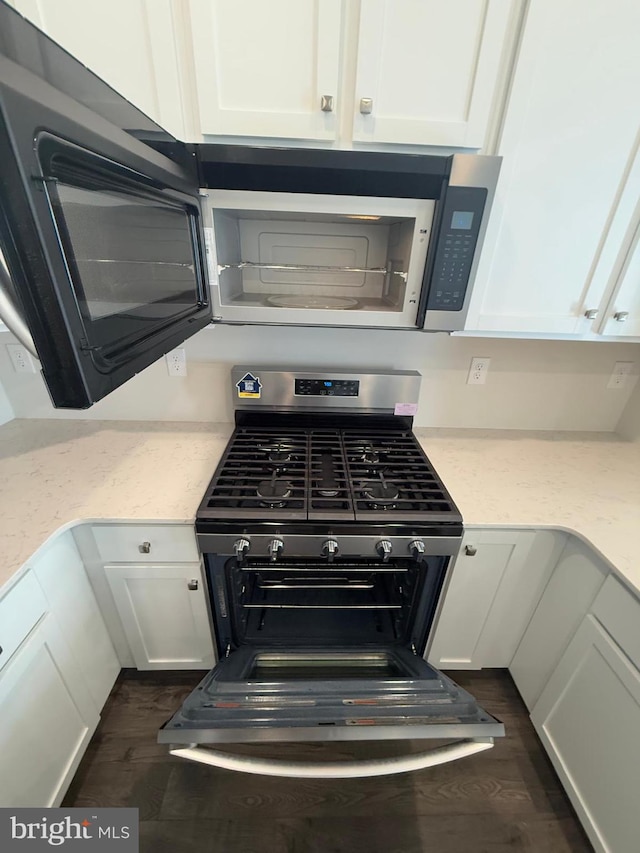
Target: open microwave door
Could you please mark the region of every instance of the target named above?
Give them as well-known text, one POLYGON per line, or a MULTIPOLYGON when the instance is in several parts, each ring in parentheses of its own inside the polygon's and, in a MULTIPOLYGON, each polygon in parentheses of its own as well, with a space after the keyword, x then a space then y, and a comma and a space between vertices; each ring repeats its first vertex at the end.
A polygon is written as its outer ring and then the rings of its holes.
POLYGON ((0 245, 4 258, 3 299, 13 304, 29 329, 54 406, 65 408, 87 408, 209 323, 211 316, 197 182, 182 166, 135 138, 120 118, 119 126, 106 118, 137 114, 134 108, 10 9, 3 7, 3 16, 16 32, 3 31, 0 45, 0 245), (89 91, 96 80, 115 100, 94 110, 68 92, 89 91), (12 56, 12 45, 20 41, 32 67, 12 56), (51 58, 66 59, 65 74, 54 74, 51 58), (36 57, 42 61, 37 74, 33 70, 36 57))
POLYGON ((159 731, 158 742, 170 744, 173 755, 215 766, 268 775, 325 778, 383 775, 428 767, 454 760, 492 747, 494 737, 504 736, 504 725, 479 707, 474 697, 404 646, 392 645, 337 649, 307 648, 283 649, 243 645, 218 663, 187 698, 178 712, 159 731), (235 754, 212 747, 222 744, 325 741, 410 740, 425 742, 425 752, 384 759, 334 763, 295 762, 235 754))

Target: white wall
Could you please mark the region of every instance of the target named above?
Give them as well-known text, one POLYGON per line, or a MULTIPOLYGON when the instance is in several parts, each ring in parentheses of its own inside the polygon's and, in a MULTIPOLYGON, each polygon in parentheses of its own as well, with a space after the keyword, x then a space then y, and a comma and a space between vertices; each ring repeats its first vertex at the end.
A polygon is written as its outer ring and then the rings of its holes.
POLYGON ((14 414, 12 406, 2 384, 0 382, 0 425, 1 425, 10 421, 14 418, 14 414))
POLYGON ((13 339, 7 334, 0 335, 0 375, 17 418, 63 417, 140 420, 231 421, 232 413, 229 386, 229 367, 235 363, 249 363, 258 367, 271 363, 294 366, 417 369, 424 375, 416 426, 614 431, 637 381, 640 364, 640 344, 462 338, 412 332, 342 329, 222 326, 205 329, 187 343, 188 377, 169 378, 163 361, 155 364, 89 410, 76 413, 53 409, 40 375, 15 374, 9 361, 4 343, 13 339), (605 387, 615 360, 635 361, 634 375, 624 390, 611 391, 605 387), (471 356, 492 358, 486 386, 465 385, 471 356))
POLYGON ((636 385, 622 414, 616 431, 624 438, 631 441, 640 441, 640 381, 636 385))

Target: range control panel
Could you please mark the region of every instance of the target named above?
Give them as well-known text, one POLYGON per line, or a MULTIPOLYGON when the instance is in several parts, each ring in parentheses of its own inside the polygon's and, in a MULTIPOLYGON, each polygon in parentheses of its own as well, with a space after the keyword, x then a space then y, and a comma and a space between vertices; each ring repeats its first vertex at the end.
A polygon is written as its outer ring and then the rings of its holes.
POLYGON ((488 191, 484 188, 458 187, 449 187, 446 196, 427 304, 427 310, 456 311, 462 310, 488 191))
POLYGON ((357 397, 359 394, 359 380, 326 379, 295 378, 295 396, 327 397, 325 396, 345 397, 357 397))

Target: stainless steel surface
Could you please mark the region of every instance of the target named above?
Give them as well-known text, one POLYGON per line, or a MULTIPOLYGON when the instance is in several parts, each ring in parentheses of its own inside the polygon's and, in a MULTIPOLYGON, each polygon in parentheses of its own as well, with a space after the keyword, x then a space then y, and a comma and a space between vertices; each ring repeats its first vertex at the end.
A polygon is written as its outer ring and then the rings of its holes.
POLYGON ((293 370, 289 367, 250 365, 233 366, 231 376, 231 385, 235 392, 237 383, 249 372, 261 382, 261 394, 259 398, 240 398, 234 393, 234 404, 236 408, 247 409, 267 408, 278 409, 355 409, 363 413, 393 413, 396 403, 418 404, 421 376, 417 371, 348 371, 342 368, 328 368, 321 372, 304 368, 293 370), (320 397, 295 395, 295 378, 325 380, 335 379, 359 381, 359 393, 358 397, 320 397))
POLYGON ((32 337, 28 327, 13 299, 9 272, 3 256, 0 251, 0 320, 35 359, 38 359, 38 354, 32 337))
POLYGON ((343 605, 338 604, 326 605, 317 604, 312 605, 296 604, 272 604, 261 602, 254 604, 242 604, 243 609, 250 609, 263 610, 269 609, 310 610, 328 610, 332 611, 339 610, 401 610, 402 604, 387 604, 343 605))
POLYGON ((449 186, 485 187, 488 192, 470 274, 465 298, 462 310, 457 312, 432 310, 426 312, 425 322, 423 327, 425 331, 460 331, 464 329, 478 266, 482 252, 482 247, 494 198, 501 165, 503 157, 473 154, 454 154, 449 186))
POLYGON ((477 549, 475 546, 469 545, 465 545, 464 551, 467 556, 475 556, 477 553, 477 549))
POLYGON ((334 539, 328 539, 323 543, 322 548, 322 555, 327 557, 329 563, 333 563, 334 557, 338 554, 339 550, 339 546, 338 542, 334 539))
POLYGON ((282 728, 276 727, 265 727, 229 729, 221 728, 189 729, 182 731, 160 729, 157 742, 170 744, 207 743, 282 742, 323 741, 390 740, 425 739, 429 740, 477 737, 497 737, 504 736, 504 725, 492 720, 485 723, 450 723, 423 725, 415 724, 408 725, 401 723, 376 726, 318 726, 282 728))
POLYGON ((388 561, 393 551, 393 546, 392 542, 386 539, 379 541, 376 545, 376 551, 381 558, 384 563, 390 562, 388 561))
MULTIPOLYGON (((460 549, 461 537, 455 536, 421 536, 417 529, 413 534, 404 536, 390 535, 383 537, 392 543, 395 555, 408 556, 409 547, 418 534, 425 547, 425 555, 430 556, 455 556, 460 549)), ((380 559, 375 547, 380 542, 383 525, 371 523, 371 535, 341 535, 337 537, 340 545, 340 557, 369 557, 380 559)), ((277 538, 284 540, 287 557, 307 557, 318 558, 323 544, 331 533, 331 528, 328 524, 326 532, 315 534, 282 534, 277 538)), ((234 545, 238 534, 198 533, 197 537, 200 549, 204 554, 234 555, 234 545)), ((269 546, 273 539, 273 534, 246 534, 246 538, 251 542, 252 555, 270 557, 269 546)), ((276 536, 279 531, 276 524, 276 536)))
POLYGON ((321 111, 326 112, 332 112, 334 108, 334 95, 321 95, 321 111))
POLYGON ((413 540, 409 545, 409 549, 411 553, 417 562, 422 562, 425 556, 425 546, 423 540, 413 540))
POLYGON ((275 538, 270 541, 268 548, 269 553, 271 561, 275 562, 280 554, 284 549, 284 542, 280 538, 275 538))
POLYGON ((236 558, 240 564, 242 563, 249 552, 251 547, 251 543, 245 538, 240 538, 234 543, 233 547, 236 558))
POLYGON ((197 579, 191 579, 188 583, 188 589, 191 591, 197 591, 199 587, 199 583, 197 579))
POLYGON ((282 271, 325 272, 338 272, 395 275, 400 277, 406 282, 408 273, 400 270, 390 270, 384 267, 376 268, 343 266, 290 264, 279 264, 242 261, 234 264, 219 264, 217 268, 219 274, 225 270, 230 269, 242 269, 249 268, 282 271))
POLYGON ((150 553, 151 549, 151 543, 147 541, 145 541, 138 546, 138 549, 140 553, 146 554, 150 553))
POLYGON ((591 320, 596 319, 598 315, 598 309, 593 308, 595 309, 589 309, 585 310, 584 315, 585 318, 591 320))
POLYGON ((629 311, 616 311, 613 316, 614 320, 618 322, 624 322, 628 319, 629 315, 629 311))
POLYGON ((364 115, 368 115, 372 113, 373 109, 373 98, 361 97, 359 104, 359 109, 360 113, 364 115))

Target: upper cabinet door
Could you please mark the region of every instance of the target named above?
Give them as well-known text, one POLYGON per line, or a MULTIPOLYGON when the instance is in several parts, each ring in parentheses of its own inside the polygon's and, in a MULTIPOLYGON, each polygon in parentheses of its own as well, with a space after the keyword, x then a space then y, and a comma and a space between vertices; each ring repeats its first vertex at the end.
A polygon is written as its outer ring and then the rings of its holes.
POLYGON ((181 64, 180 41, 181 29, 179 21, 174 21, 173 0, 110 0, 104 3, 90 2, 83 0, 56 0, 48 3, 37 0, 7 0, 11 5, 140 109, 181 140, 193 134, 190 122, 188 94, 183 86, 185 76, 181 64))
POLYGON ((507 0, 365 0, 362 5, 360 23, 355 100, 354 141, 453 146, 481 148, 484 144, 506 41, 512 3, 507 0))
POLYGON ((338 105, 339 58, 341 25, 341 0, 190 0, 191 20, 198 99, 202 133, 220 135, 320 139, 334 139, 336 132, 336 112, 338 105))
POLYGON ((592 329, 585 313, 597 310, 604 295, 622 236, 629 225, 629 213, 617 216, 636 152, 638 121, 637 99, 640 88, 640 54, 637 41, 640 30, 640 4, 635 0, 619 0, 614 13, 608 0, 564 0, 531 0, 498 153, 505 157, 485 244, 493 244, 493 253, 485 251, 480 265, 467 328, 505 332, 583 334, 592 329))

